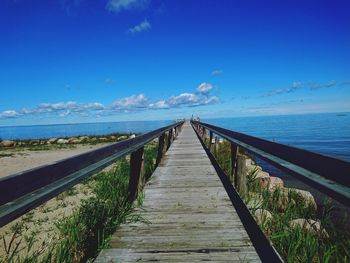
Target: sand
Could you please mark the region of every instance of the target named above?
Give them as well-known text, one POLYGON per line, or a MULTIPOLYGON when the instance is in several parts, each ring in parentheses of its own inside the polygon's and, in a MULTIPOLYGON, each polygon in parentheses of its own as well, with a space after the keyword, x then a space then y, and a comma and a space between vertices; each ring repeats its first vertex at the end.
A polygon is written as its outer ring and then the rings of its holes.
POLYGON ((1 153, 12 154, 12 156, 0 158, 0 178, 40 166, 42 165, 49 164, 56 161, 73 156, 92 150, 102 147, 107 144, 98 144, 94 145, 77 145, 72 148, 68 148, 48 150, 43 150, 33 151, 25 149, 23 150, 11 150, 1 151, 1 153))
MULTIPOLYGON (((34 238, 34 243, 28 255, 37 252, 42 256, 53 242, 57 241, 58 235, 58 231, 55 225, 67 217, 73 214, 80 205, 83 200, 93 196, 89 184, 79 184, 55 197, 17 219, 11 222, 0 229, 0 262, 6 261, 6 253, 4 244, 2 239, 4 238, 6 244, 9 245, 13 239, 9 255, 15 250, 16 257, 25 257, 27 253, 26 250, 29 242, 26 238, 34 238), (16 243, 19 244, 16 250, 16 243)), ((102 147, 107 144, 99 144, 95 145, 77 145, 72 148, 45 150, 40 151, 20 150, 7 150, 2 152, 14 154, 13 156, 0 158, 0 177, 4 177, 12 174, 56 161, 95 149, 102 147)), ((113 165, 103 169, 110 170, 113 165)))

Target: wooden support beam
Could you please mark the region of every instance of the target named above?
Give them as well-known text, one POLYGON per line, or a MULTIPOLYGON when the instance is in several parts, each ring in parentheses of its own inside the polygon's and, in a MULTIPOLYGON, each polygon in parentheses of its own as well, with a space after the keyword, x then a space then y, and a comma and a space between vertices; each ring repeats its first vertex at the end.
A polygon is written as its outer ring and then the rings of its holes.
POLYGON ((170 129, 168 133, 168 137, 167 140, 168 138, 166 150, 168 150, 172 142, 173 133, 172 129, 171 130, 170 129))
POLYGON ((204 125, 202 128, 202 140, 205 141, 205 137, 206 131, 204 125))
POLYGON ((231 172, 229 176, 229 178, 232 184, 236 187, 237 187, 237 178, 236 174, 237 170, 237 157, 239 149, 239 148, 236 144, 232 143, 231 144, 231 172))
POLYGON ((246 195, 247 191, 247 180, 246 161, 247 157, 243 155, 238 155, 237 158, 237 171, 236 175, 237 179, 237 188, 236 188, 239 193, 241 197, 244 197, 246 195))
POLYGON ((165 135, 164 139, 164 143, 162 156, 164 156, 168 148, 168 136, 169 138, 168 133, 164 133, 164 137, 165 135))
POLYGON ((145 183, 144 173, 143 169, 144 163, 144 147, 142 147, 137 150, 131 153, 130 160, 130 167, 129 188, 129 200, 132 201, 136 199, 138 195, 145 183))
POLYGON ((209 141, 208 148, 210 152, 211 150, 211 148, 213 136, 213 132, 211 131, 210 132, 209 141))
POLYGON ((163 133, 158 139, 158 149, 156 162, 156 166, 158 166, 162 159, 164 155, 165 141, 165 133, 163 133))
POLYGON ((214 149, 214 155, 216 158, 218 151, 218 136, 215 136, 214 149))
POLYGON ((175 139, 175 135, 176 137, 175 133, 175 129, 171 129, 172 134, 171 139, 171 144, 175 139))

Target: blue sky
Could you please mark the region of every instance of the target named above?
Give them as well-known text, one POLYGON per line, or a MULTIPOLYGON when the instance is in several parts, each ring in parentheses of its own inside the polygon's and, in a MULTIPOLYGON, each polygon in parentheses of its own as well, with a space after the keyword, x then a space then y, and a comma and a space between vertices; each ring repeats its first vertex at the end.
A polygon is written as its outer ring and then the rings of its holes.
POLYGON ((205 118, 218 117, 336 112, 350 111, 350 4, 349 0, 307 1, 185 0, 55 0, 48 1, 31 0, 2 0, 0 4, 0 125, 39 124, 108 121, 169 119, 189 117, 193 114, 205 118))

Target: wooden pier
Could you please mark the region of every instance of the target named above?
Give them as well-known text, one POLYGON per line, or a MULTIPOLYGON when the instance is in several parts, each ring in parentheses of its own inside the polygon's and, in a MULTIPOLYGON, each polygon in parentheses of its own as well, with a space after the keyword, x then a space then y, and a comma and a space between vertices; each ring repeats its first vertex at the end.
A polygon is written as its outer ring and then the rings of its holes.
POLYGON ((132 223, 121 225, 111 239, 110 244, 111 248, 102 250, 95 262, 148 262, 152 261, 163 262, 199 262, 204 261, 227 262, 261 262, 259 257, 216 172, 192 127, 189 123, 185 123, 181 132, 169 149, 144 190, 145 198, 140 214, 143 222, 132 223))

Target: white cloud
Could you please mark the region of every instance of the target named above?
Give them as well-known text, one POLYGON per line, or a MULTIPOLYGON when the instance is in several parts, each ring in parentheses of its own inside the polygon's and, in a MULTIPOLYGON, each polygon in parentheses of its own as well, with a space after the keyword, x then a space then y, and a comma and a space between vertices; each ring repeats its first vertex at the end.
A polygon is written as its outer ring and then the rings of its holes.
POLYGON ((206 94, 210 92, 213 88, 212 84, 207 83, 203 82, 205 83, 201 83, 197 88, 197 91, 202 94, 206 94))
POLYGON ((211 73, 212 76, 217 76, 223 74, 223 70, 219 69, 215 69, 217 70, 213 70, 211 73))
POLYGON ((171 107, 177 107, 181 106, 190 107, 206 105, 214 103, 219 101, 219 98, 215 96, 211 96, 209 97, 205 95, 201 94, 186 93, 182 93, 182 94, 175 96, 170 97, 167 102, 167 104, 171 107))
POLYGON ((12 118, 17 117, 20 115, 17 111, 11 110, 6 110, 1 112, 0 113, 0 117, 8 118, 12 118))
POLYGON ((69 115, 70 113, 71 115, 71 111, 70 110, 66 110, 66 111, 60 113, 59 116, 61 117, 65 117, 69 115))
POLYGON ((40 104, 33 108, 24 108, 18 111, 10 110, 0 112, 0 118, 13 118, 21 116, 33 115, 37 115, 49 117, 59 116, 61 117, 65 117, 69 115, 84 116, 99 116, 112 115, 120 113, 139 112, 137 111, 155 110, 185 107, 195 107, 217 103, 220 99, 218 97, 209 95, 209 93, 212 89, 212 84, 203 83, 197 87, 197 92, 190 93, 186 92, 156 101, 151 101, 143 94, 138 94, 127 97, 117 99, 111 105, 105 105, 98 102, 80 103, 75 101, 59 102, 52 103, 46 102, 40 104))
POLYGON ((146 98, 144 94, 137 94, 139 95, 134 95, 117 100, 113 103, 113 108, 116 109, 128 109, 135 108, 133 109, 140 108, 146 108, 148 99, 146 98))
POLYGON ((139 24, 129 29, 128 32, 130 32, 132 34, 139 33, 143 31, 148 31, 151 27, 151 25, 147 19, 146 19, 139 24))
POLYGON ((169 108, 169 106, 165 100, 162 100, 158 101, 154 103, 149 104, 149 108, 154 109, 164 109, 169 108))
POLYGON ((107 10, 113 12, 118 13, 124 10, 137 9, 141 9, 147 7, 147 6, 149 2, 148 0, 108 0, 106 7, 107 10))
POLYGON ((92 110, 102 110, 106 107, 104 105, 100 103, 95 102, 93 103, 89 103, 83 104, 83 108, 85 109, 92 110))

